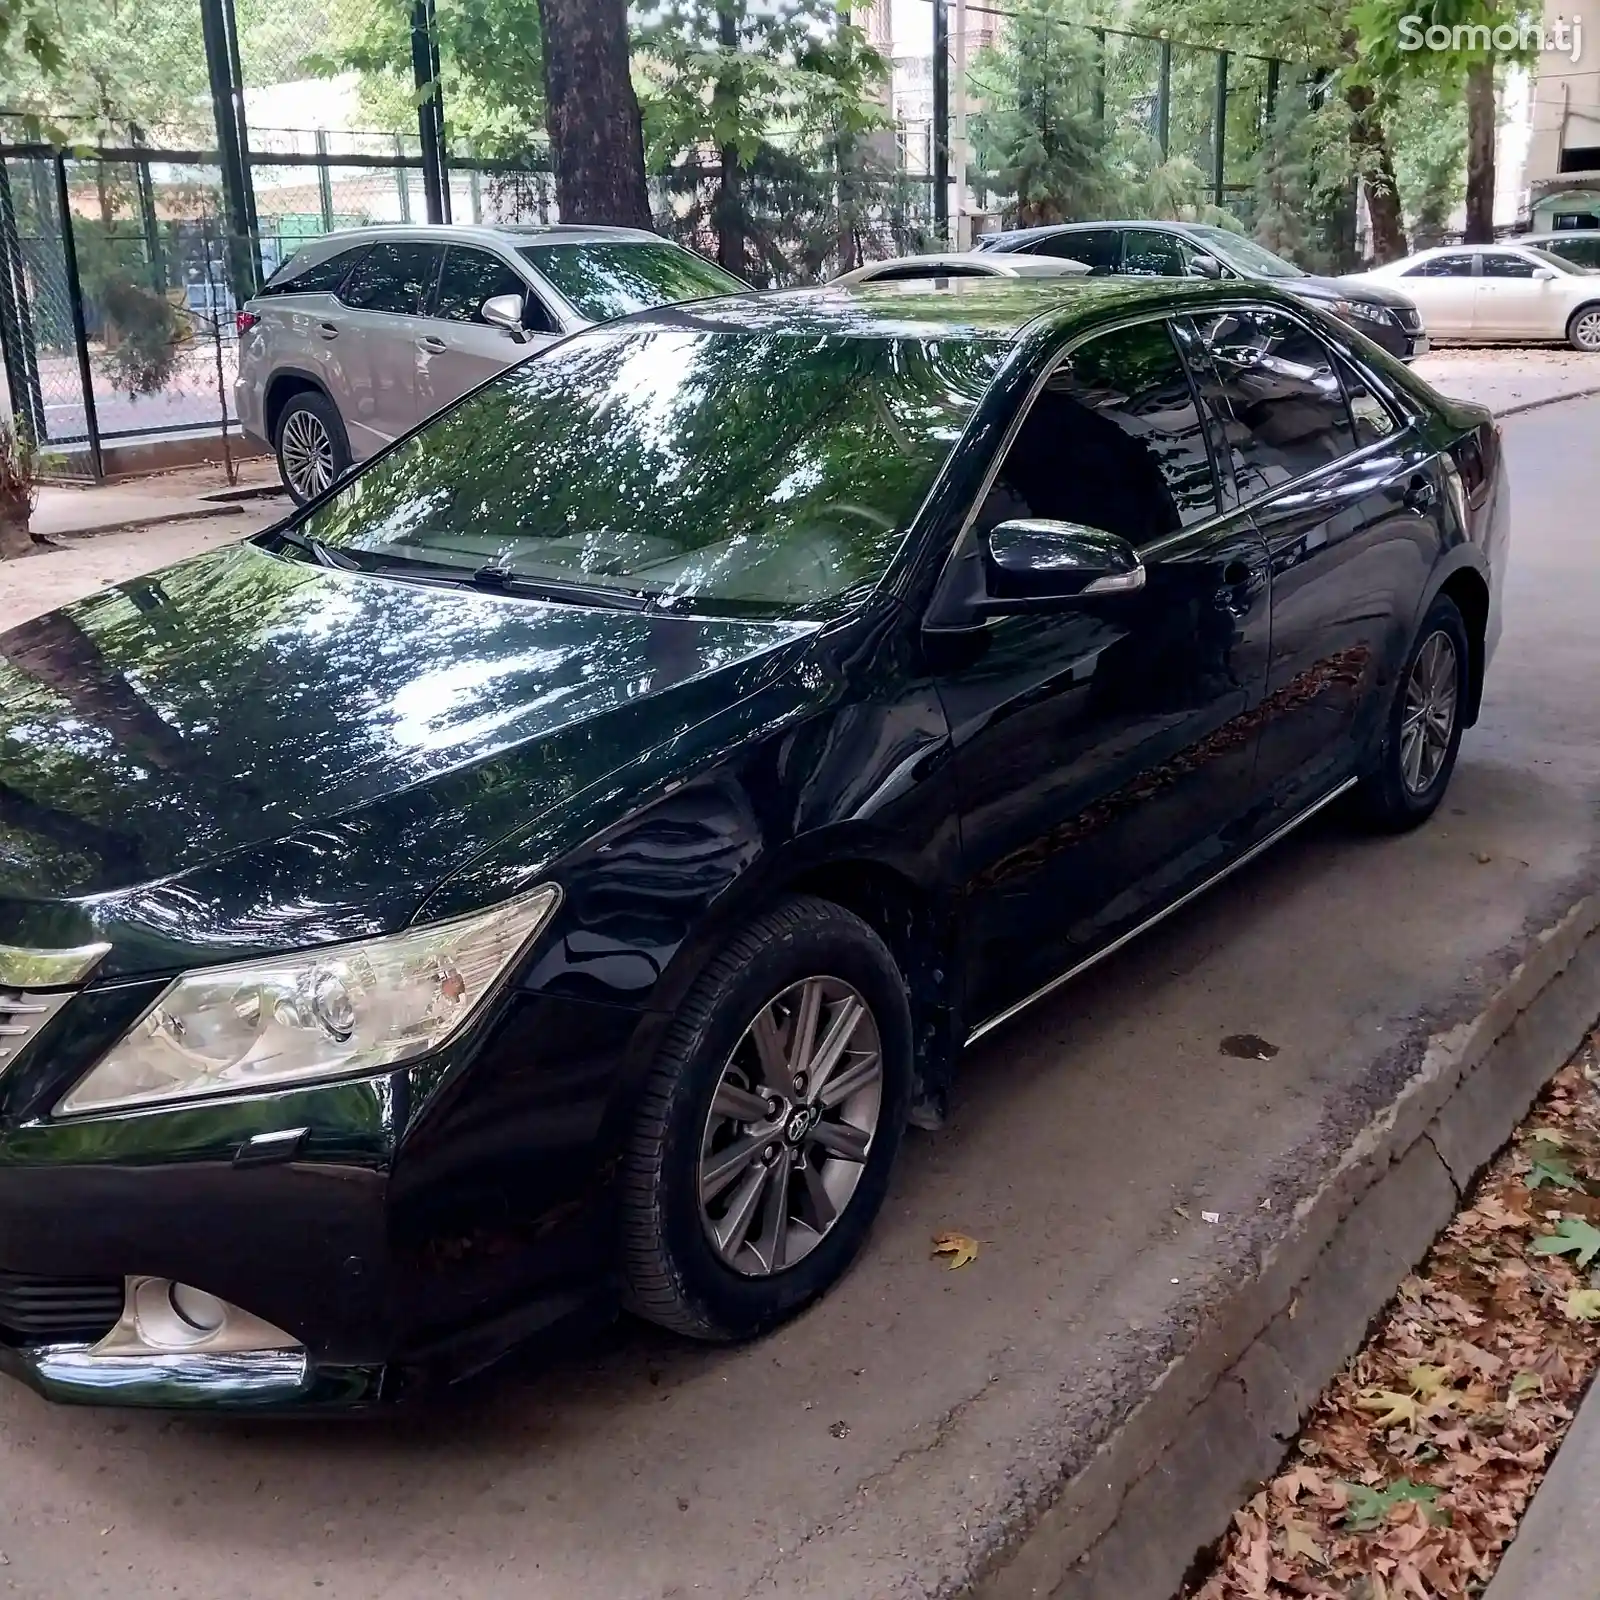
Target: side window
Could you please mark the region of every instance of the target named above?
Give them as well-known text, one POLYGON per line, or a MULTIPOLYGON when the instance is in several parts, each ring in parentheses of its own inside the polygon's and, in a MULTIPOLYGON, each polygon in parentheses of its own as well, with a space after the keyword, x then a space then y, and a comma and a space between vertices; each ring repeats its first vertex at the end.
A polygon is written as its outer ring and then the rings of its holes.
POLYGON ((343 302, 355 309, 415 315, 420 313, 431 291, 439 269, 442 246, 422 243, 376 243, 350 276, 341 295, 343 302))
POLYGON ((318 292, 336 292, 354 263, 365 251, 365 245, 336 252, 326 258, 301 265, 297 256, 287 261, 260 291, 264 295, 318 292))
POLYGON ((1469 254, 1453 254, 1432 258, 1408 269, 1402 276, 1411 277, 1470 277, 1473 273, 1473 257, 1469 254))
POLYGON ((1080 523, 1123 536, 1141 547, 1217 512, 1215 483, 1202 424, 1186 372, 1164 322, 1150 322, 1106 334, 1087 342, 1058 367, 1036 400, 1007 455, 981 520, 986 527, 1014 517, 1041 517, 1080 523))
POLYGON ((511 267, 487 251, 452 246, 448 249, 439 285, 436 307, 432 314, 443 320, 482 324, 481 308, 484 301, 495 296, 512 295, 525 300, 527 284, 511 267))
POLYGON ((1123 274, 1180 277, 1187 275, 1189 252, 1181 239, 1174 235, 1156 230, 1128 229, 1124 235, 1123 274))
POLYGON ((1508 251, 1483 252, 1481 270, 1483 277, 1531 279, 1538 264, 1530 258, 1508 251))
POLYGON ((1336 366, 1343 381, 1354 425, 1354 442, 1358 449, 1387 438, 1398 430, 1400 423, 1385 401, 1376 393, 1358 370, 1341 355, 1336 355, 1336 366))
POLYGON ((1090 267, 1095 275, 1115 274, 1118 270, 1120 247, 1117 231, 1113 229, 1086 229, 1047 237, 1031 248, 1031 253, 1076 260, 1090 267))
POLYGON ((1355 435, 1343 388, 1328 348, 1300 323, 1278 311, 1260 308, 1195 319, 1209 354, 1227 413, 1223 420, 1232 453, 1234 476, 1241 497, 1245 502, 1346 454, 1355 447, 1355 435))

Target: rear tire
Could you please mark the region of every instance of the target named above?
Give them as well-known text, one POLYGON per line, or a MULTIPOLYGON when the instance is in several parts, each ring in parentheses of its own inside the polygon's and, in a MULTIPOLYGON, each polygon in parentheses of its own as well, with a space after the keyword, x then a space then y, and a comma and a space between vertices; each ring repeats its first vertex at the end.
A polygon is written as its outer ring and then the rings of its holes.
POLYGON ((1448 596, 1439 595, 1426 613, 1399 681, 1374 770, 1363 779, 1357 792, 1364 819, 1379 831, 1404 832, 1426 821, 1442 801, 1454 770, 1463 730, 1463 714, 1469 698, 1470 649, 1465 624, 1457 607, 1448 596))
POLYGON ((281 478, 296 504, 303 505, 332 486, 352 463, 347 436, 336 406, 326 394, 317 390, 304 390, 292 395, 279 417, 274 441, 281 478))
POLYGON ((681 1006, 644 1086, 620 1176, 624 1301, 635 1313, 685 1336, 719 1343, 751 1338, 788 1319, 831 1287, 856 1256, 885 1197, 912 1094, 912 1030, 905 982, 885 944, 866 922, 830 901, 796 896, 749 923, 712 961, 681 1006))
POLYGON ((1580 307, 1570 318, 1566 332, 1567 340, 1573 349, 1586 353, 1600 352, 1600 303, 1592 303, 1580 307))

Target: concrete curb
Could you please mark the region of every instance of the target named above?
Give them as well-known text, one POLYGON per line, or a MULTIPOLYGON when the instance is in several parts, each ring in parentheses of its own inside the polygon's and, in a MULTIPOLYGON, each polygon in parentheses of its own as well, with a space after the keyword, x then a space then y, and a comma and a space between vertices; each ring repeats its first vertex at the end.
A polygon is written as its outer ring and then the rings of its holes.
POLYGON ((1356 1137, 1338 1168, 1297 1210, 1293 1227, 1188 1349, 1169 1366, 1153 1389, 1024 1534, 991 1558, 990 1575, 967 1593, 993 1600, 1169 1600, 1200 1550, 1224 1533, 1234 1510, 1277 1468, 1307 1411, 1458 1206, 1462 1191, 1510 1134, 1541 1087, 1578 1046, 1600 1009, 1600 895, 1589 895, 1539 934, 1527 954, 1471 1020, 1429 1038, 1420 1067, 1397 1098, 1356 1137))
POLYGON ((1495 410, 1494 415, 1498 418, 1513 416, 1555 404, 1600 396, 1600 384, 1571 392, 1548 396, 1495 410))
POLYGON ((83 528, 52 530, 42 536, 52 541, 92 539, 103 535, 137 530, 149 527, 240 515, 248 508, 242 502, 219 502, 201 507, 143 515, 83 528))

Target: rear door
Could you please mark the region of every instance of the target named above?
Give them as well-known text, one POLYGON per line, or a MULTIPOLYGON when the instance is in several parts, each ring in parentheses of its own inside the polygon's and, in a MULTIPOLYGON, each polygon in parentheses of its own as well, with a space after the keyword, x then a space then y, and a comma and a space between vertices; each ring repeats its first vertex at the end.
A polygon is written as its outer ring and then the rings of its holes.
POLYGON ((1194 320, 1208 353, 1226 426, 1237 494, 1265 540, 1271 565, 1272 629, 1266 700, 1263 705, 1256 785, 1281 817, 1295 815, 1348 777, 1373 739, 1407 649, 1411 627, 1441 545, 1441 488, 1433 452, 1414 425, 1385 399, 1377 384, 1297 316, 1260 306, 1194 320))
POLYGON ((419 419, 429 415, 509 365, 517 364, 553 342, 559 335, 553 318, 522 274, 490 250, 453 244, 448 247, 438 287, 416 345, 416 386, 419 419), (486 299, 513 294, 522 300, 525 341, 518 341, 509 330, 486 322, 481 311, 486 299))
POLYGON ((1396 280, 1396 286, 1416 303, 1430 338, 1469 338, 1474 332, 1476 279, 1474 255, 1468 251, 1432 257, 1409 269, 1396 280))
POLYGON ((337 386, 329 386, 339 406, 354 458, 365 459, 414 426, 419 416, 416 383, 416 343, 428 327, 422 313, 434 289, 443 256, 442 244, 401 240, 375 243, 349 276, 340 293, 341 311, 318 324, 317 336, 333 348, 329 371, 337 374, 337 386))

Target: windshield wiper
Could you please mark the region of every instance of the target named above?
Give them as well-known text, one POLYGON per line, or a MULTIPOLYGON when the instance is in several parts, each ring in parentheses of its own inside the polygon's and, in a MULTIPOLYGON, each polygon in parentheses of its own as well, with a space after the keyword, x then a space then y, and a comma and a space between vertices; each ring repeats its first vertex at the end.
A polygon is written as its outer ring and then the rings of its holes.
POLYGON ((471 572, 467 580, 479 587, 536 598, 573 603, 642 611, 648 604, 650 597, 642 591, 606 585, 587 585, 563 580, 526 576, 501 566, 487 563, 471 572))
POLYGON ((277 530, 276 537, 281 541, 310 555, 319 565, 340 570, 360 570, 362 564, 349 556, 335 550, 316 537, 277 530))

